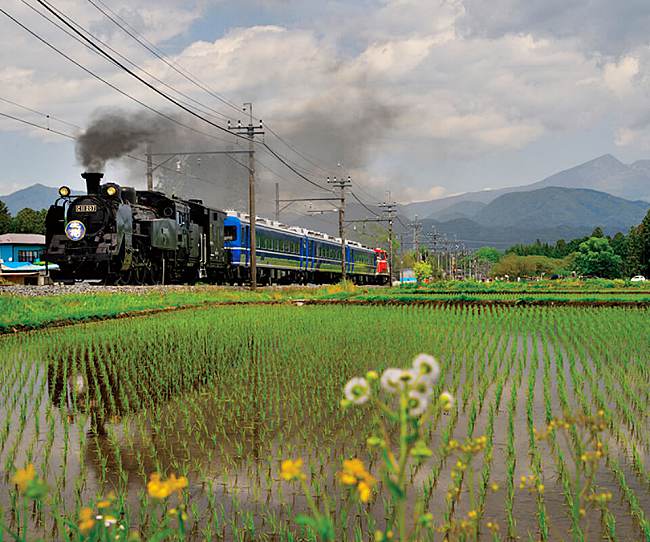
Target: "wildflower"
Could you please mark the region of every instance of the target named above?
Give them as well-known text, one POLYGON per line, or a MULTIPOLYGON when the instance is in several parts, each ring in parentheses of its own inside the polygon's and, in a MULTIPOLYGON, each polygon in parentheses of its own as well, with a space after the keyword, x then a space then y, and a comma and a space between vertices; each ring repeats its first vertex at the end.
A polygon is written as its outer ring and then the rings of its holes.
POLYGON ((455 400, 452 394, 447 391, 445 391, 440 394, 439 400, 442 406, 443 410, 449 411, 453 408, 455 400))
POLYGON ((382 388, 386 391, 390 393, 395 393, 400 391, 404 388, 404 384, 400 378, 402 374, 402 370, 395 368, 390 368, 385 370, 382 374, 380 381, 382 388))
POLYGON ((415 391, 411 391, 408 395, 408 415, 412 417, 418 417, 422 415, 426 410, 428 406, 428 401, 426 397, 420 394, 415 391))
POLYGON ((110 527, 116 523, 117 523, 117 519, 115 517, 108 515, 107 514, 104 518, 104 523, 105 527, 110 527))
POLYGON ((79 522, 78 527, 80 532, 84 535, 88 533, 93 527, 95 523, 95 519, 93 517, 93 512, 91 508, 85 507, 80 510, 79 515, 79 522))
POLYGON ((376 483, 376 479, 366 470, 362 461, 356 458, 343 461, 343 468, 339 475, 340 482, 345 485, 352 486, 356 485, 360 501, 365 503, 369 501, 372 493, 372 488, 376 483))
POLYGON ((159 473, 154 473, 150 475, 150 480, 147 485, 148 492, 151 497, 158 499, 164 499, 168 497, 173 491, 169 485, 166 481, 161 480, 159 473))
POLYGON ((168 484, 171 491, 176 491, 179 493, 188 486, 188 479, 184 476, 180 476, 178 479, 175 474, 172 473, 167 481, 167 485, 168 484))
POLYGON ((476 519, 478 515, 476 510, 470 510, 468 513, 468 518, 472 520, 474 520, 476 519))
POLYGON ((30 463, 23 469, 19 469, 15 474, 12 479, 13 483, 16 484, 21 492, 25 492, 32 481, 35 479, 36 475, 34 465, 30 463))
POLYGON ((424 379, 433 385, 440 375, 440 367, 434 357, 426 354, 420 354, 413 360, 413 368, 419 377, 424 379))
POLYGON ((358 377, 354 377, 345 385, 344 390, 345 398, 355 404, 359 405, 364 403, 369 399, 370 393, 370 388, 368 382, 365 378, 358 377))
POLYGON ((97 507, 98 509, 102 509, 107 508, 111 506, 111 501, 109 500, 102 500, 97 503, 97 507))
POLYGON ((306 477, 302 470, 303 461, 300 459, 293 460, 287 459, 282 462, 281 467, 281 478, 287 481, 292 481, 298 479, 304 480, 306 477))
POLYGON ((366 379, 369 381, 374 381, 378 380, 379 376, 377 372, 378 371, 371 370, 366 373, 366 379))
POLYGON ((490 487, 493 492, 497 492, 499 489, 499 484, 495 482, 493 482, 490 486, 490 487))
POLYGON ((364 504, 370 500, 372 489, 370 485, 366 482, 360 481, 357 488, 359 494, 359 498, 364 504))

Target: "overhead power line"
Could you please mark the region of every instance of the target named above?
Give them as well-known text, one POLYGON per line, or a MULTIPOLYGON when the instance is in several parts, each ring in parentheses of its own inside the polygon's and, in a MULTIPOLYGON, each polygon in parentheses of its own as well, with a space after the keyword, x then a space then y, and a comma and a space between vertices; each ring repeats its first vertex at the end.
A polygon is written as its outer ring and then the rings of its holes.
POLYGON ((5 10, 0 7, 0 12, 42 43, 75 65, 94 78, 100 81, 114 90, 150 111, 163 118, 183 128, 207 137, 213 139, 224 142, 230 142, 229 140, 204 132, 182 122, 156 109, 128 93, 86 67, 58 48, 14 17, 5 10))
MULTIPOLYGON (((227 129, 220 126, 204 118, 189 107, 164 93, 133 72, 96 44, 94 36, 68 16, 50 6, 42 0, 35 0, 40 4, 45 7, 48 11, 91 46, 93 50, 111 62, 118 67, 126 71, 148 87, 160 94, 194 116, 203 120, 209 124, 230 133, 227 129), (93 38, 91 41, 79 28, 81 29, 93 38)), ((194 129, 151 107, 139 100, 129 95, 114 85, 108 82, 61 51, 41 38, 34 32, 2 10, 5 15, 9 16, 12 20, 60 54, 88 73, 92 75, 129 98, 133 99, 137 103, 173 122, 201 134, 218 139, 211 135, 199 130, 194 129)), ((267 144, 263 146, 288 168, 302 179, 324 190, 329 190, 309 179, 294 167, 288 163, 288 159, 286 159, 276 152, 271 149, 267 144)), ((112 48, 107 47, 127 62, 139 69, 145 73, 150 74, 112 48)), ((71 34, 54 22, 46 17, 46 19, 69 35, 71 34)), ((163 83, 174 91, 181 93, 163 82, 163 83)), ((75 36, 70 36, 78 41, 80 40, 75 36)), ((36 10, 41 16, 45 16, 36 10)), ((238 163, 233 157, 229 157, 238 163)), ((87 48, 91 48, 90 47, 84 43, 87 48)), ((25 4, 25 0, 21 0, 25 4)), ((102 43, 101 40, 96 40, 102 43)))
MULTIPOLYGON (((176 62, 169 60, 161 50, 148 40, 122 17, 114 11, 101 0, 87 0, 90 4, 130 37, 157 58, 163 62, 173 70, 195 86, 234 110, 240 114, 240 108, 232 102, 213 90, 204 82, 194 74, 176 62)), ((307 153, 301 151, 266 124, 266 130, 274 136, 286 146, 305 161, 318 169, 325 174, 331 174, 334 170, 329 170, 325 167, 317 163, 316 159, 307 155, 307 153)), ((255 122, 260 120, 254 117, 255 122)))
POLYGON ((88 0, 88 2, 134 40, 156 57, 184 78, 227 106, 240 113, 241 109, 236 105, 212 90, 198 78, 177 63, 169 61, 163 53, 158 48, 135 29, 123 18, 109 7, 101 0, 94 1, 88 0), (103 9, 96 4, 101 4, 103 9))
POLYGON ((355 193, 351 191, 350 193, 358 203, 362 205, 366 210, 375 216, 379 217, 379 214, 378 214, 365 204, 355 193))
POLYGON ((55 121, 81 130, 81 128, 77 125, 63 120, 50 114, 44 113, 34 109, 28 107, 8 99, 0 97, 0 101, 14 106, 19 108, 42 116, 55 121))
POLYGON ((331 192, 334 191, 310 179, 301 173, 297 170, 291 165, 281 156, 265 143, 261 144, 275 157, 284 165, 293 172, 301 178, 311 184, 323 190, 331 192))
POLYGON ((132 77, 163 98, 193 116, 211 126, 219 130, 234 136, 243 140, 247 138, 235 133, 222 126, 204 117, 191 108, 183 104, 173 97, 167 94, 140 76, 110 54, 70 23, 61 15, 44 0, 35 0, 75 33, 103 55, 109 59, 117 66, 132 77))
POLYGON ((0 112, 0 116, 22 123, 36 128, 56 134, 76 141, 77 137, 55 129, 53 129, 47 126, 43 126, 33 122, 17 117, 11 115, 6 113, 0 112))

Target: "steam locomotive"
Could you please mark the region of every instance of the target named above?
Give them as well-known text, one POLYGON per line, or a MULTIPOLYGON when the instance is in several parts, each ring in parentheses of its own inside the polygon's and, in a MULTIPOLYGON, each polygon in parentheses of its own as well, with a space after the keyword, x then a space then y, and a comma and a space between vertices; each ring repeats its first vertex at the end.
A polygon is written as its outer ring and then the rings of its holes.
MULTIPOLYGON (((48 263, 58 264, 58 271, 52 271, 53 279, 68 282, 76 280, 97 279, 116 284, 192 283, 201 280, 214 283, 242 284, 250 280, 250 217, 242 213, 214 209, 206 206, 198 198, 185 200, 156 191, 139 191, 113 183, 102 183, 103 173, 82 173, 86 183, 87 195, 72 196, 69 188, 63 185, 59 190, 59 199, 49 208, 46 219, 46 251, 44 257, 48 263)), ((282 283, 325 283, 337 281, 341 275, 341 240, 323 233, 295 227, 257 217, 255 223, 257 266, 257 279, 261 284, 282 283)), ((386 252, 382 249, 371 249, 353 241, 346 241, 346 272, 354 282, 365 284, 386 284, 389 279, 386 252)))

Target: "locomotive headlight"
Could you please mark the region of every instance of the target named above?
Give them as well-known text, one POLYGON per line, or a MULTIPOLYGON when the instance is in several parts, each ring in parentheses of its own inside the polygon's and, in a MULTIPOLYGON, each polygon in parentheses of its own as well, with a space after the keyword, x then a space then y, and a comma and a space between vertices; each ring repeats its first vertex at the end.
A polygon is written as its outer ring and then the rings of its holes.
POLYGON ((61 186, 58 191, 59 195, 62 197, 67 197, 70 195, 71 191, 69 187, 65 186, 61 186))
POLYGON ((117 193, 117 188, 113 186, 108 186, 106 190, 106 194, 109 196, 115 196, 117 193))

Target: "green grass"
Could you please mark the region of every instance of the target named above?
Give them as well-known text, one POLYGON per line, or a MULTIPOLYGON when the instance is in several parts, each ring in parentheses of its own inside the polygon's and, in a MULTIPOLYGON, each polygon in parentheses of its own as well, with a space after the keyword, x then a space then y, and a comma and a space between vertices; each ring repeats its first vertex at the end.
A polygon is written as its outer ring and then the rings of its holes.
POLYGON ((581 290, 576 290, 576 283, 554 290, 562 281, 549 281, 523 286, 519 283, 489 283, 457 282, 435 283, 423 288, 404 287, 394 288, 364 288, 347 285, 335 285, 318 288, 299 288, 263 289, 253 292, 242 289, 208 286, 145 289, 137 293, 101 293, 67 294, 51 296, 23 296, 0 293, 0 333, 27 328, 37 328, 57 323, 76 322, 92 319, 110 319, 128 313, 198 306, 213 303, 284 302, 299 299, 331 300, 338 301, 346 300, 373 303, 407 303, 420 302, 477 304, 491 302, 515 305, 519 304, 608 303, 650 306, 650 292, 639 287, 621 288, 617 287, 596 289, 594 281, 584 283, 581 290))

